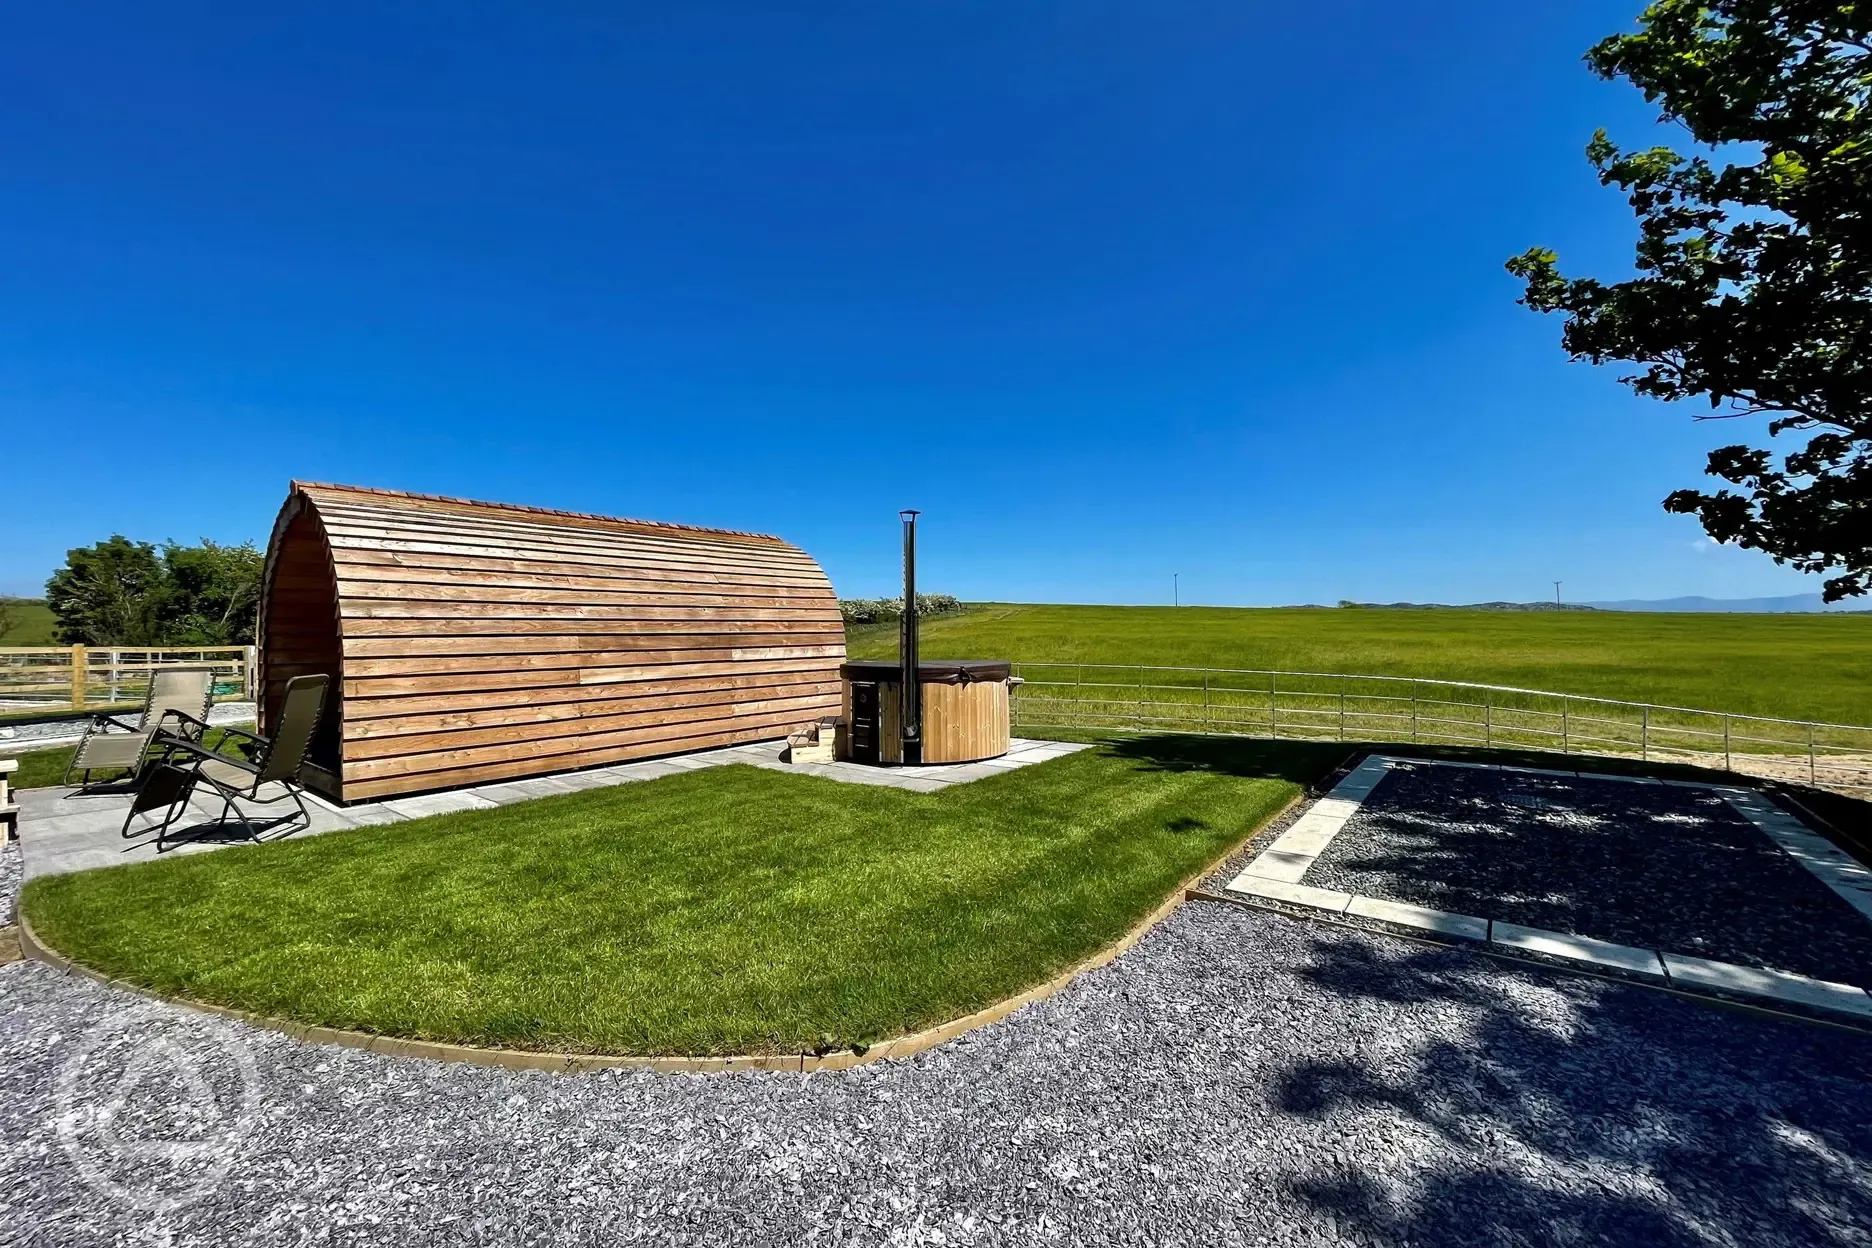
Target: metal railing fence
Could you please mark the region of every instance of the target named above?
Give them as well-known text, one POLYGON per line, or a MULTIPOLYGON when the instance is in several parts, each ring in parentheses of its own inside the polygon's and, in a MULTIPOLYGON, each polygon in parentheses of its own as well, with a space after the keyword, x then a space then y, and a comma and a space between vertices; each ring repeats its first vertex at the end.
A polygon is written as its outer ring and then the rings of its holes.
POLYGON ((215 671, 216 700, 250 700, 256 653, 253 646, 160 647, 101 647, 74 645, 54 647, 0 647, 0 712, 21 712, 73 710, 140 702, 146 693, 150 673, 165 666, 211 666, 215 671))
POLYGON ((1194 733, 1321 741, 1355 741, 1532 750, 1685 764, 1860 794, 1872 793, 1872 727, 1775 718, 1448 680, 1286 671, 1062 663, 1019 663, 1011 711, 1016 729, 1064 728, 1194 733))

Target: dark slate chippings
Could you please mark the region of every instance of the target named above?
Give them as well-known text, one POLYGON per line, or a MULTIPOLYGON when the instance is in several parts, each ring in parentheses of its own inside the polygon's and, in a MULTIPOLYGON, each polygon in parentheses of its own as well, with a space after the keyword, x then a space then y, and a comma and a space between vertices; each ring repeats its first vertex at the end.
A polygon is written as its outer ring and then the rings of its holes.
POLYGON ((1872 988, 1872 925, 1721 798, 1707 789, 1401 763, 1384 779, 1307 872, 1304 883, 1459 913, 1872 988))
MULTIPOLYGON (((1188 904, 1115 963, 1006 1021, 913 1060, 836 1075, 661 1076, 636 1072, 564 1077, 421 1062, 303 1043, 158 1006, 185 1053, 210 1053, 214 1035, 244 1043, 256 1059, 262 1108, 233 1169, 207 1199, 154 1218, 112 1204, 84 1183, 55 1136, 60 1069, 91 1028, 119 1013, 128 998, 30 963, 0 969, 0 1240, 10 1245, 172 1244, 940 1244, 1471 1244, 1864 1245, 1872 1219, 1872 1042, 1861 1036, 1759 1019, 1627 985, 1522 968, 1475 954, 1201 902, 1188 904)), ((171 1080, 144 1082, 144 1101, 174 1096, 171 1080)))
POLYGON ((22 885, 23 873, 23 861, 19 842, 6 840, 5 824, 0 824, 0 926, 11 924, 14 920, 18 895, 22 885))

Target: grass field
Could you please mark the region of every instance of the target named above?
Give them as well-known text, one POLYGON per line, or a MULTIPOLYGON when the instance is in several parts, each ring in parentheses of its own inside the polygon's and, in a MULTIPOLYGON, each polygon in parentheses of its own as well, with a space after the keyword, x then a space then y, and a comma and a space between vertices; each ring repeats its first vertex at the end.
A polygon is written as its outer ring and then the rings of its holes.
POLYGON ((1343 749, 1288 744, 1126 740, 929 796, 736 766, 420 821, 30 881, 24 911, 50 944, 96 969, 160 991, 316 1023, 438 1040, 619 1053, 799 1052, 860 1045, 974 1011, 1055 974, 1118 938, 1185 878, 1255 829, 1343 756, 1343 749))
MULTIPOLYGON (((1306 608, 1251 609, 1065 606, 984 604, 959 617, 928 621, 922 631, 922 651, 927 657, 1011 659, 1015 661, 1134 664, 1395 675, 1471 681, 1734 712, 1872 725, 1872 616, 1436 611, 1306 608)), ((855 658, 895 655, 895 626, 852 629, 849 646, 855 658)))
POLYGON ((13 626, 0 636, 0 646, 48 646, 56 644, 55 635, 56 620, 42 599, 5 599, 17 611, 17 618, 13 626))

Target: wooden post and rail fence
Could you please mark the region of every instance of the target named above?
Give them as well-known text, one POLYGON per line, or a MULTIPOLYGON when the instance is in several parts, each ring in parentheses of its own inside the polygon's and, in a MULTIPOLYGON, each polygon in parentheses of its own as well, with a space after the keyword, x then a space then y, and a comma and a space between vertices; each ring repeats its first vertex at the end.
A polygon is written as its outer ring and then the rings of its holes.
POLYGON ((75 646, 0 648, 0 715, 92 710, 136 704, 142 701, 150 674, 163 667, 208 666, 215 670, 215 701, 250 701, 253 697, 257 650, 250 646, 149 647, 75 646))

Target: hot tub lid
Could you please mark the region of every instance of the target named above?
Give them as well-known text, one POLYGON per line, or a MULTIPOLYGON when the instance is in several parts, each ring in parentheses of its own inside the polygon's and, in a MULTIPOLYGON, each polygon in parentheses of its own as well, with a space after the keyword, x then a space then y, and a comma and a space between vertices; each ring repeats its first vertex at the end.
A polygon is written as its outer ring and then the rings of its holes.
MULTIPOLYGON (((962 684, 991 681, 1007 681, 1011 675, 1011 662, 1003 660, 921 660, 918 665, 919 684, 962 684)), ((847 680, 884 683, 901 683, 902 668, 898 660, 855 660, 841 664, 840 677, 847 680)))

